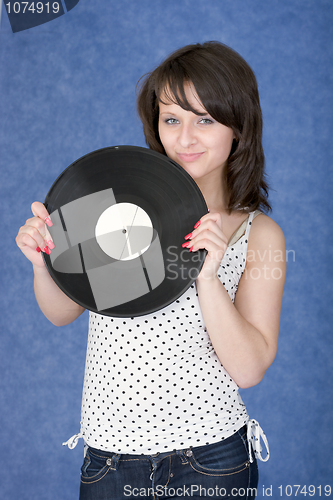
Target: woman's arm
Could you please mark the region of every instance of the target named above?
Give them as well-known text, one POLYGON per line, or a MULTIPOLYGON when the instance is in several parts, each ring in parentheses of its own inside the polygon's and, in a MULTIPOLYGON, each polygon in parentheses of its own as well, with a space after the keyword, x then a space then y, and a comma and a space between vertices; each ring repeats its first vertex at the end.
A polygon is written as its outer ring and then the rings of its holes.
POLYGON ((61 291, 52 279, 45 267, 44 268, 34 267, 34 290, 37 302, 41 310, 48 320, 56 326, 64 326, 72 322, 76 319, 83 313, 85 309, 73 301, 61 291))
POLYGON ((225 238, 221 238, 220 229, 216 231, 209 219, 211 238, 204 223, 201 227, 201 238, 198 229, 193 240, 195 244, 193 250, 203 248, 202 243, 203 236, 210 260, 205 270, 205 264, 197 280, 197 289, 204 320, 214 348, 221 362, 230 375, 240 387, 245 388, 258 384, 275 358, 277 348, 281 305, 286 271, 284 235, 278 225, 266 215, 258 215, 252 224, 249 239, 247 264, 238 288, 234 305, 217 275, 217 265, 218 259, 214 259, 214 253, 224 252, 226 248, 225 238))
POLYGON ((44 315, 56 326, 63 326, 72 322, 84 311, 84 308, 75 303, 60 290, 48 273, 41 254, 41 250, 50 253, 54 247, 50 233, 48 232, 45 220, 49 215, 43 204, 39 202, 32 203, 32 211, 34 216, 26 221, 25 225, 21 227, 16 238, 17 245, 33 265, 34 275, 34 289, 37 302, 44 315))

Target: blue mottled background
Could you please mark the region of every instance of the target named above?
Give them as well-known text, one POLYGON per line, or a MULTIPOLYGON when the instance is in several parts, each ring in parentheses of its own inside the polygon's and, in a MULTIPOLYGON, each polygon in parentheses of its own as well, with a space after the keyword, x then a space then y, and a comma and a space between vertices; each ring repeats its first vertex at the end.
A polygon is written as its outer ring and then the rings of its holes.
POLYGON ((215 39, 232 46, 251 64, 258 78, 264 117, 264 141, 274 218, 284 230, 288 249, 288 272, 282 312, 279 349, 276 360, 259 386, 241 392, 251 417, 259 420, 269 439, 272 459, 260 466, 259 498, 264 498, 262 489, 272 486, 272 498, 289 498, 286 493, 280 494, 279 485, 316 485, 316 498, 324 497, 324 485, 333 484, 332 447, 332 146, 332 44, 333 0, 139 0, 82 0, 70 12, 46 24, 13 34, 3 7, 0 29, 1 276, 0 413, 0 498, 14 500, 72 500, 78 497, 79 475, 83 452, 82 442, 72 452, 60 444, 78 431, 87 333, 87 313, 71 326, 55 328, 41 314, 34 300, 31 267, 15 246, 14 239, 19 228, 30 215, 30 202, 43 199, 54 180, 73 161, 92 150, 116 144, 145 145, 135 106, 135 85, 140 76, 151 69, 173 50, 185 44, 215 39))

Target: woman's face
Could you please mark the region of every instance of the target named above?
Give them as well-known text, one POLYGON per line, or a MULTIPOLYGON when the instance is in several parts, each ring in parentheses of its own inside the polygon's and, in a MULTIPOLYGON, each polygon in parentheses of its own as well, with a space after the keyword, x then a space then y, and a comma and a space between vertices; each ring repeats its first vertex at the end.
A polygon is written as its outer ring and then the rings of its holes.
POLYGON ((168 157, 175 161, 185 169, 195 181, 215 179, 221 182, 221 174, 230 153, 234 137, 233 129, 215 121, 206 111, 189 85, 185 87, 187 98, 192 107, 204 115, 200 116, 184 109, 163 96, 163 101, 167 104, 159 103, 159 136, 168 157))

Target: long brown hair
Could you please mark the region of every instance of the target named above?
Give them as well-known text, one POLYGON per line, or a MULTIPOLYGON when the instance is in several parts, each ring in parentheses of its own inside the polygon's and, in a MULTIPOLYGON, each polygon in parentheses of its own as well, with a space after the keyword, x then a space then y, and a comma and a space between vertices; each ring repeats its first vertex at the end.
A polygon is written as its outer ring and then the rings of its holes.
POLYGON ((193 86, 204 108, 214 119, 233 130, 236 137, 224 173, 224 180, 229 198, 227 207, 229 211, 240 209, 248 212, 258 209, 266 211, 271 210, 268 200, 268 186, 265 180, 264 159, 262 144, 262 115, 256 78, 251 68, 239 54, 227 46, 219 42, 207 42, 202 44, 189 45, 174 52, 152 72, 142 77, 138 84, 137 109, 142 122, 147 145, 153 150, 165 154, 158 132, 159 104, 166 92, 169 100, 194 113, 199 114, 189 103, 186 97, 184 86, 189 83, 193 86))

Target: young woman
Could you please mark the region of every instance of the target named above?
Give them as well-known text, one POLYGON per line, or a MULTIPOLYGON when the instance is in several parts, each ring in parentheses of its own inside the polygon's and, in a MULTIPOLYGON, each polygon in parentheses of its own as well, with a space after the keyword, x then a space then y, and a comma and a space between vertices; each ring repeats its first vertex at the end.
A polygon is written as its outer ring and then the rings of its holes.
MULTIPOLYGON (((136 318, 111 318, 90 312, 87 358, 82 405, 81 431, 69 445, 74 446, 79 436, 84 438, 86 454, 82 468, 80 499, 156 498, 209 497, 254 498, 258 479, 256 457, 261 458, 258 436, 265 438, 257 422, 250 419, 237 390, 258 384, 273 361, 277 350, 280 312, 285 275, 285 250, 283 233, 276 223, 262 212, 270 210, 264 176, 264 157, 261 144, 262 120, 256 79, 251 69, 238 53, 217 41, 185 47, 175 52, 141 82, 138 99, 138 108, 148 146, 176 161, 196 181, 210 209, 184 237, 184 247, 191 253, 203 248, 208 251, 204 264, 195 284, 175 302, 155 313, 136 318)), ((48 254, 55 247, 46 227, 52 223, 43 204, 36 202, 32 206, 33 216, 18 232, 17 244, 33 264, 35 276, 35 295, 42 311, 49 320, 60 326, 74 321, 84 310, 62 293, 51 279, 41 257, 41 249, 48 254)))

